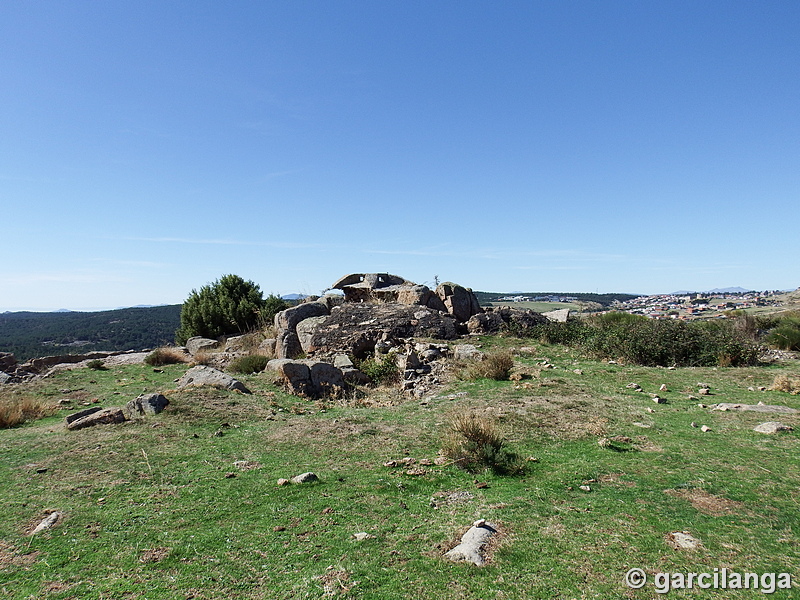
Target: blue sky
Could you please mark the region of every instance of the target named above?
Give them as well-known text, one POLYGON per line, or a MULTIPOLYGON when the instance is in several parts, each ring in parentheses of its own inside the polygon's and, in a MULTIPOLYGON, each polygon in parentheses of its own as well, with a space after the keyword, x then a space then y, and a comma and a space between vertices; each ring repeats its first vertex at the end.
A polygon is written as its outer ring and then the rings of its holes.
POLYGON ((484 291, 586 291, 652 293, 731 286, 784 290, 800 286, 800 234, 800 2, 440 1, 365 2, 67 1, 0 3, 0 194, 4 259, 0 265, 0 310, 90 309, 182 302, 191 291, 229 272, 257 282, 265 293, 318 293, 348 272, 392 272, 424 284, 436 276, 484 291))

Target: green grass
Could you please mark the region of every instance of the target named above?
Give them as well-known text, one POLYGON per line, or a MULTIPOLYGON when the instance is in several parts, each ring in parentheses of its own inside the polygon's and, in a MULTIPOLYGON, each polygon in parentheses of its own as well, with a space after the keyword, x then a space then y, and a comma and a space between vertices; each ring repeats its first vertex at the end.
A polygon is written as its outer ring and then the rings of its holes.
MULTIPOLYGON (((778 374, 798 376, 798 362, 766 367, 659 369, 589 361, 573 350, 501 337, 477 338, 483 350, 534 348, 516 356, 517 381, 456 381, 433 397, 369 407, 325 406, 283 394, 264 374, 241 376, 253 396, 218 390, 174 391, 174 382, 186 365, 110 367, 108 371, 69 370, 24 387, 26 391, 53 402, 63 398, 105 406, 120 405, 143 392, 164 391, 171 403, 163 414, 134 422, 67 432, 61 414, 0 432, 0 493, 5 505, 0 522, 0 597, 12 599, 323 598, 403 599, 432 598, 635 598, 656 598, 652 584, 638 591, 625 588, 622 577, 633 566, 649 573, 730 570, 800 574, 798 431, 772 437, 754 433, 753 425, 776 419, 800 429, 798 416, 710 412, 697 402, 763 402, 800 408, 800 397, 781 392, 748 390, 770 385, 778 374), (523 475, 470 474, 452 465, 424 467, 425 475, 408 475, 404 467, 383 467, 388 459, 435 457, 445 438, 450 416, 465 409, 493 419, 511 451, 531 459, 523 475), (499 524, 503 535, 488 567, 479 568, 443 561, 442 554, 477 517, 499 524), (698 551, 674 551, 665 542, 670 531, 687 531, 704 542, 698 551), (65 514, 55 528, 32 537, 25 532, 52 508, 65 514), (318 483, 278 487, 276 480, 311 470, 321 478, 318 483), (630 437, 629 452, 600 448, 599 438, 630 437), (437 500, 437 492, 469 491, 474 498, 453 504, 437 500), (690 401, 700 382, 709 384, 713 395, 690 401), (669 403, 656 405, 648 393, 663 395, 669 403), (351 535, 364 531, 374 537, 358 542, 351 535), (624 388, 631 381, 643 386, 644 393, 624 388), (252 468, 241 470, 232 463, 251 460, 252 468), (690 423, 712 427, 704 434, 690 423)), ((761 593, 695 589, 670 592, 672 598, 757 598, 761 593)), ((774 598, 792 598, 791 592, 775 591, 774 598)))

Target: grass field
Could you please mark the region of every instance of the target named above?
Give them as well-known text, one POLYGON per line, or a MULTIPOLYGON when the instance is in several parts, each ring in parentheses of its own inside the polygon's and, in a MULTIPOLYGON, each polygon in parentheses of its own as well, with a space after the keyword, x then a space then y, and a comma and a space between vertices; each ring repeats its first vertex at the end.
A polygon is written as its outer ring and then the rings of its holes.
MULTIPOLYGON (((62 372, 24 387, 24 393, 46 399, 119 405, 145 391, 165 391, 171 404, 163 414, 132 422, 68 432, 62 423, 67 411, 0 432, 0 597, 11 599, 361 598, 366 599, 647 599, 661 597, 652 583, 656 574, 727 571, 790 574, 796 587, 800 576, 800 417, 719 411, 698 407, 698 383, 709 384, 712 394, 701 401, 780 404, 800 409, 800 396, 766 390, 779 374, 800 377, 798 361, 751 368, 643 368, 589 360, 570 349, 508 338, 478 339, 485 348, 513 348, 519 381, 454 381, 430 399, 408 400, 386 391, 350 404, 319 404, 286 395, 263 374, 240 378, 255 392, 252 396, 217 390, 173 391, 185 365, 155 369, 142 365, 62 372), (423 474, 410 475, 408 467, 385 467, 390 459, 435 459, 445 437, 450 415, 470 410, 495 420, 514 452, 527 461, 524 475, 469 474, 453 465, 422 466, 423 474), (450 563, 441 556, 478 517, 497 525, 500 532, 486 567, 450 563), (696 550, 673 550, 667 536, 676 531, 689 533, 703 542, 696 550), (794 432, 765 435, 751 431, 756 424, 774 419, 796 427, 794 432), (312 484, 277 486, 277 479, 313 470, 321 480, 312 484), (625 573, 634 566, 644 570, 650 581, 640 590, 625 586, 625 573), (32 536, 27 533, 53 509, 64 515, 53 528, 32 536), (650 396, 664 383, 666 404, 655 404, 650 396), (625 388, 631 381, 643 386, 644 393, 625 388), (352 535, 361 531, 371 536, 358 542, 352 535)), ((701 589, 671 590, 670 598, 761 598, 762 591, 701 589)), ((777 589, 772 598, 797 598, 798 591, 777 589)))

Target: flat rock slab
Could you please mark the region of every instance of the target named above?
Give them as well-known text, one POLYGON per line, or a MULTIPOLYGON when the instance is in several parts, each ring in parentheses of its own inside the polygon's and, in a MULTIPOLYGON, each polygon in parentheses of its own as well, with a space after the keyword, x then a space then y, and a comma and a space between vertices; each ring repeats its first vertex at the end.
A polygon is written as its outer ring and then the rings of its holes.
POLYGON ((779 422, 768 422, 760 424, 753 429, 756 432, 767 434, 773 434, 782 431, 793 431, 793 427, 785 425, 779 422))
POLYGON ((312 472, 307 472, 296 476, 291 479, 291 483, 297 484, 301 484, 314 482, 320 479, 312 472))
POLYGON ((666 539, 668 545, 674 549, 679 550, 694 550, 700 548, 702 545, 702 541, 685 532, 676 531, 667 534, 666 539))
POLYGON ((759 404, 754 405, 731 403, 719 403, 711 410, 724 411, 748 411, 768 413, 792 414, 800 412, 796 409, 784 406, 759 404))
POLYGON ((69 425, 74 422, 82 418, 101 411, 102 407, 97 406, 82 410, 71 414, 65 417, 65 421, 67 425, 69 425))
POLYGON ((58 522, 62 515, 59 511, 53 511, 42 520, 34 529, 30 531, 30 535, 34 535, 51 528, 58 522))
POLYGON ((485 546, 497 531, 492 525, 482 520, 474 522, 476 523, 463 535, 459 544, 447 552, 444 556, 454 562, 470 562, 478 566, 483 566, 485 563, 485 558, 483 552, 485 546))
POLYGON ((72 421, 67 424, 67 429, 71 431, 77 430, 97 425, 124 423, 127 419, 122 407, 112 407, 97 411, 72 421))
POLYGON ((203 365, 199 365, 189 369, 177 382, 177 388, 183 388, 193 386, 208 386, 232 390, 237 390, 247 394, 252 393, 240 381, 214 368, 203 365))

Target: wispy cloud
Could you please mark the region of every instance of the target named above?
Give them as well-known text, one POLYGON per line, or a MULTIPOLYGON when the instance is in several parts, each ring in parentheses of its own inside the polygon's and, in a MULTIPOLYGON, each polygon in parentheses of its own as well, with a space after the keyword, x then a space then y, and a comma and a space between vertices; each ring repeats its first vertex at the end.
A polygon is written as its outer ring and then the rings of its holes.
POLYGON ((196 238, 164 237, 126 237, 125 240, 155 243, 169 243, 199 245, 247 246, 254 247, 266 247, 292 249, 307 248, 317 249, 327 247, 322 244, 318 244, 294 242, 275 242, 226 239, 196 238))

